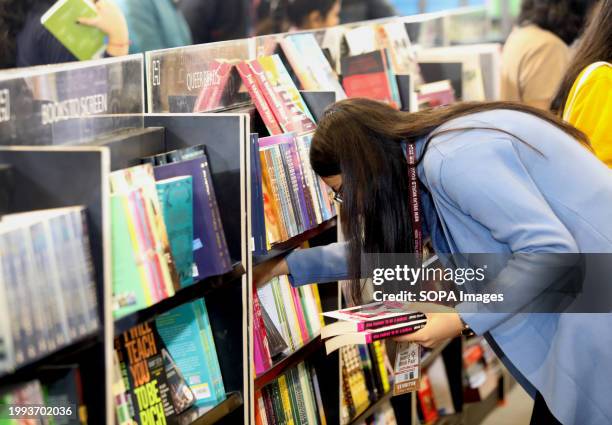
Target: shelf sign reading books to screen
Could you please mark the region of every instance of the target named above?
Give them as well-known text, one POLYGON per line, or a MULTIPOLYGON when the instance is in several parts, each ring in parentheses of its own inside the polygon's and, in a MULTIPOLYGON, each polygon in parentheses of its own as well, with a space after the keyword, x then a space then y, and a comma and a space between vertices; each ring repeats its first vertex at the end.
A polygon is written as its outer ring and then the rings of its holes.
POLYGON ((21 69, 0 74, 0 145, 38 145, 69 144, 84 138, 83 119, 100 115, 138 113, 144 113, 143 94, 142 57, 134 55, 122 58, 21 69))
POLYGON ((247 103, 249 98, 245 91, 240 91, 241 85, 240 77, 234 65, 249 58, 249 39, 238 40, 149 52, 146 53, 148 111, 155 113, 186 113, 215 111, 247 103))

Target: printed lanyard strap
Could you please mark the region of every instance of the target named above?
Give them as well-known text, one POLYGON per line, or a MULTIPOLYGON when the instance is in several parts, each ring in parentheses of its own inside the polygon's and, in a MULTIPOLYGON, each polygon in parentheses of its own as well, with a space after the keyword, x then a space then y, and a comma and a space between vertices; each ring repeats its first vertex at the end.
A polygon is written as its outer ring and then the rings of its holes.
POLYGON ((409 195, 410 205, 410 215, 413 232, 415 254, 416 253, 418 257, 422 255, 423 241, 420 203, 416 161, 416 149, 414 143, 407 143, 406 156, 408 164, 409 195))

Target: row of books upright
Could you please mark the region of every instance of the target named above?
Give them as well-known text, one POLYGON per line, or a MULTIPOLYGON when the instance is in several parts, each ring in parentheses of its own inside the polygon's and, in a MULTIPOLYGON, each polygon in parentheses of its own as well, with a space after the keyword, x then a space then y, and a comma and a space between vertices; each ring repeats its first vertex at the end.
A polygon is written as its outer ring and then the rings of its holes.
POLYGON ((391 387, 390 370, 390 364, 388 360, 384 340, 365 345, 351 345, 340 348, 340 353, 342 368, 342 376, 341 419, 342 423, 346 423, 362 413, 372 404, 388 393, 391 387))
POLYGON ((254 362, 256 375, 262 374, 270 368, 273 363, 295 351, 318 336, 324 323, 321 315, 322 309, 317 284, 298 287, 293 287, 286 276, 280 276, 261 286, 254 295, 254 336, 254 362))
POLYGON ((99 323, 95 280, 86 220, 86 210, 80 206, 5 215, 0 222, 0 375, 14 370, 20 366, 29 363, 87 336, 93 335, 99 329, 99 323))
POLYGON ((57 365, 55 366, 47 366, 40 371, 38 379, 25 382, 0 390, 0 406, 2 406, 2 417, 0 417, 0 425, 27 425, 48 424, 61 425, 88 424, 88 413, 83 399, 81 371, 77 365, 57 365), (28 408, 33 409, 34 407, 52 412, 54 416, 48 415, 39 417, 35 411, 27 412, 28 408))
POLYGON ((220 216, 205 147, 202 145, 166 153, 143 159, 144 164, 111 173, 112 249, 114 312, 116 318, 145 308, 173 295, 179 289, 210 276, 223 274, 231 270, 231 262, 220 216))
POLYGON ((299 425, 326 425, 327 423, 319 386, 317 375, 314 368, 303 362, 281 374, 278 378, 255 393, 255 425, 274 425, 278 424, 299 425))
POLYGON ((274 245, 287 240, 317 226, 335 216, 335 207, 329 196, 327 187, 313 171, 309 162, 309 152, 311 141, 311 134, 296 136, 292 133, 253 139, 252 143, 253 193, 253 228, 252 233, 255 241, 254 254, 263 254, 274 245))
POLYGON ((210 409, 226 398, 224 386, 210 321, 204 298, 184 304, 158 317, 155 321, 138 324, 115 339, 115 354, 113 394, 118 425, 137 423, 141 424, 158 423, 180 424, 182 415, 190 409, 210 409))

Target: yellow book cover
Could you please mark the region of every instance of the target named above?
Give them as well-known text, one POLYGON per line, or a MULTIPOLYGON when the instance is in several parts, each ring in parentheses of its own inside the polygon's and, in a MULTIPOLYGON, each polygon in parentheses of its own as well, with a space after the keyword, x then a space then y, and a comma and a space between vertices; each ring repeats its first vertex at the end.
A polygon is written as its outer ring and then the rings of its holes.
POLYGON ((282 403, 285 411, 284 413, 286 418, 288 419, 286 423, 288 425, 294 425, 293 415, 291 405, 289 390, 286 379, 285 375, 281 375, 278 379, 279 386, 281 394, 282 403))

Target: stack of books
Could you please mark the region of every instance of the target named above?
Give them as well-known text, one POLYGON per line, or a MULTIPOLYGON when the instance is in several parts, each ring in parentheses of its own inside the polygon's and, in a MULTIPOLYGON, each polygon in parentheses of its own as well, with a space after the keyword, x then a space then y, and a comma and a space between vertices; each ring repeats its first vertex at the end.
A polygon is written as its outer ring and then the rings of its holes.
POLYGON ((273 362, 296 350, 320 334, 322 325, 321 306, 317 285, 310 285, 293 288, 285 275, 272 280, 258 289, 254 299, 254 315, 255 369, 257 374, 261 374, 270 368, 273 362))
POLYGON ((38 359, 96 331, 99 325, 95 280, 84 207, 79 206, 5 215, 0 222, 0 373, 9 372, 22 365, 38 359))
POLYGON ((292 424, 326 424, 325 414, 317 378, 315 370, 304 363, 300 363, 295 367, 287 371, 276 380, 255 393, 255 425, 292 424))

